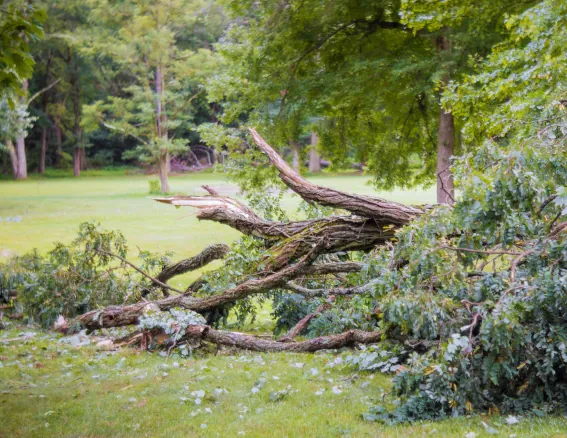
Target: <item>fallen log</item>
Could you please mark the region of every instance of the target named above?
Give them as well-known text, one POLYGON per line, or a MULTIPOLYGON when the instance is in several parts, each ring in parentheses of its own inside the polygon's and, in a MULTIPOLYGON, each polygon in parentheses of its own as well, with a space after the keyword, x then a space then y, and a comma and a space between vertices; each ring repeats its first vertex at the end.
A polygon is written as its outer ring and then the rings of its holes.
POLYGON ((382 338, 382 332, 378 331, 374 332, 368 332, 360 330, 350 330, 344 333, 336 335, 324 336, 303 341, 291 342, 283 342, 261 339, 254 336, 214 329, 209 326, 203 326, 196 325, 187 327, 183 339, 193 341, 207 341, 218 345, 260 352, 283 352, 310 353, 322 350, 334 349, 353 346, 356 344, 369 344, 379 342, 382 338))

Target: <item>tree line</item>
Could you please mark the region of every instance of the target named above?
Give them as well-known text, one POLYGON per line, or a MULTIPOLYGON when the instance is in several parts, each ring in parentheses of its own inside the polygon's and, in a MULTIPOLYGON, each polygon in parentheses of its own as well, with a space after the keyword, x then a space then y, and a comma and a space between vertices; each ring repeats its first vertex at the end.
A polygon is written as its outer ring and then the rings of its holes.
MULTIPOLYGON (((455 195, 450 159, 501 133, 487 128, 494 113, 478 112, 505 100, 514 101, 514 84, 490 92, 490 82, 480 82, 482 74, 513 77, 514 62, 533 55, 525 47, 529 27, 519 22, 526 12, 542 5, 547 13, 556 15, 563 4, 540 1, 521 2, 498 0, 479 6, 471 0, 453 0, 442 3, 428 0, 254 1, 199 0, 149 1, 62 0, 28 3, 16 1, 3 2, 6 9, 0 16, 3 28, 20 29, 3 36, 2 51, 6 60, 16 51, 10 45, 16 40, 29 49, 25 63, 12 58, 14 67, 4 68, 12 77, 3 81, 1 170, 23 180, 29 171, 45 172, 46 167, 73 167, 75 177, 90 163, 102 166, 135 162, 150 165, 159 173, 162 191, 168 193, 172 156, 187 156, 190 162, 200 167, 198 152, 212 165, 220 154, 250 149, 243 126, 256 126, 300 170, 307 162, 312 173, 320 170, 322 154, 333 169, 365 166, 379 188, 387 189, 436 183, 438 203, 453 203, 455 195), (505 66, 492 63, 501 52, 512 56, 505 66), (20 27, 14 26, 14 17, 20 17, 20 27), (36 26, 27 34, 26 24, 36 26)), ((534 98, 546 100, 548 86, 538 76, 517 81, 527 87, 540 84, 534 98)))

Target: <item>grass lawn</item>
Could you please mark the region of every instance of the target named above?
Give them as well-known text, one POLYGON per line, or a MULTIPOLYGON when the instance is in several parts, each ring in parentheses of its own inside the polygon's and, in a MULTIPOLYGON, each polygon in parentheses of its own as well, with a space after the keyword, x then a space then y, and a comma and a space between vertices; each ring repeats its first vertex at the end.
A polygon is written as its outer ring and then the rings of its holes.
MULTIPOLYGON (((478 437, 490 435, 485 427, 494 428, 502 437, 567 437, 567 420, 563 418, 522 418, 519 424, 508 426, 502 416, 482 416, 393 427, 362 421, 361 416, 368 404, 379 400, 389 387, 389 376, 357 373, 340 363, 341 352, 309 355, 240 353, 197 355, 189 360, 130 350, 111 352, 101 351, 93 346, 74 347, 67 339, 29 327, 12 326, 0 334, 0 437, 92 436, 247 437, 293 437, 376 436, 380 437, 447 436, 463 437, 471 431, 478 437), (22 331, 34 335, 24 340, 22 331)), ((0 258, 37 248, 45 253, 55 241, 70 241, 82 221, 97 220, 106 228, 122 230, 134 251, 136 246, 154 251, 174 251, 177 258, 193 255, 210 243, 232 242, 239 234, 225 226, 196 220, 189 209, 177 209, 147 200, 148 176, 101 175, 76 179, 34 179, 23 182, 0 181, 0 258)), ((198 194, 200 184, 209 184, 224 194, 234 195, 235 189, 217 174, 196 174, 171 178, 171 188, 175 193, 198 194)), ((342 175, 311 178, 314 182, 357 193, 374 193, 366 177, 342 175)), ((434 190, 386 193, 381 196, 407 203, 428 203, 434 199, 434 190)), ((288 200, 286 206, 292 210, 297 201, 288 200)))
MULTIPOLYGON (((127 176, 114 174, 113 176, 98 176, 74 178, 48 178, 23 181, 0 181, 0 258, 37 248, 41 253, 49 250, 55 241, 68 242, 76 235, 80 223, 93 220, 99 221, 104 228, 122 230, 135 255, 137 247, 156 252, 175 252, 174 258, 184 258, 195 254, 211 243, 230 243, 238 237, 238 232, 226 226, 211 222, 200 222, 195 218, 193 209, 178 209, 148 199, 148 176, 127 176)), ((206 194, 199 186, 206 184, 214 186, 222 195, 234 196, 238 189, 226 182, 222 175, 211 173, 200 173, 170 178, 171 192, 186 194, 206 194)), ((335 187, 342 190, 369 194, 375 192, 367 184, 369 177, 355 175, 312 177, 314 182, 335 187)), ((383 195, 405 203, 428 203, 434 199, 434 190, 387 193, 383 195)), ((297 198, 291 197, 284 204, 293 211, 298 203, 297 198)), ((192 273, 185 280, 196 278, 199 273, 192 273)))

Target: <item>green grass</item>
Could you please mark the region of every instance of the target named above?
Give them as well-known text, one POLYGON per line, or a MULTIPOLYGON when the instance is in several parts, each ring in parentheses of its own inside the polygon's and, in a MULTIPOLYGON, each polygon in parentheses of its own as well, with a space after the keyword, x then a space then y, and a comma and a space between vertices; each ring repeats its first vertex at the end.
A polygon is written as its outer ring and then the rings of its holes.
POLYGON ((565 418, 522 418, 518 425, 507 426, 501 416, 475 416, 438 422, 425 422, 394 427, 363 421, 360 416, 368 404, 379 400, 389 386, 389 377, 355 372, 335 362, 341 354, 246 354, 237 352, 184 359, 128 350, 114 352, 98 351, 94 346, 76 347, 64 343, 55 335, 34 330, 37 336, 24 341, 1 342, 21 336, 20 328, 16 328, 0 335, 0 414, 2 421, 0 436, 13 437, 77 436, 132 437, 225 437, 230 436, 265 437, 374 437, 410 437, 418 436, 463 437, 468 432, 476 432, 478 437, 489 436, 482 421, 499 431, 496 436, 537 437, 566 436, 567 422, 565 418), (287 390, 280 400, 274 400, 270 393, 287 390), (190 393, 205 390, 204 396, 190 393), (251 391, 256 386, 261 387, 256 394, 251 391))
MULTIPOLYGON (((389 388, 390 376, 358 374, 342 366, 330 366, 337 354, 294 355, 288 354, 202 354, 189 360, 133 351, 103 352, 91 347, 76 348, 63 343, 56 335, 22 327, 0 332, 0 341, 19 336, 21 330, 32 330, 38 335, 31 339, 0 343, 0 437, 89 436, 163 436, 172 437, 203 436, 294 437, 377 436, 381 437, 446 436, 463 437, 469 431, 488 437, 482 421, 496 428, 501 436, 533 437, 566 436, 567 422, 564 418, 524 419, 518 425, 508 426, 501 417, 474 417, 393 427, 363 421, 360 415, 389 388), (270 402, 270 392, 283 390, 292 387, 285 399, 270 402), (201 405, 196 405, 191 391, 206 391, 201 405), (267 379, 265 384, 256 395, 250 390, 262 379, 267 379), (216 396, 216 388, 224 388, 229 392, 216 396), (334 385, 341 390, 340 395, 332 392, 334 385), (298 369, 295 363, 306 364, 298 369), (315 394, 325 388, 322 395, 315 394)), ((0 181, 0 258, 38 248, 42 253, 50 249, 54 241, 69 242, 83 221, 98 220, 105 228, 122 230, 133 248, 175 252, 177 258, 190 256, 211 243, 234 241, 239 234, 225 226, 209 222, 199 223, 189 209, 176 209, 147 199, 149 177, 136 175, 126 177, 119 171, 102 173, 77 179, 37 178, 22 182, 0 181), (5 220, 18 216, 19 222, 5 220)), ((236 191, 218 174, 205 173, 170 178, 175 193, 198 194, 201 183, 212 185, 226 195, 236 191)), ((352 175, 324 176, 310 179, 320 184, 358 193, 374 194, 367 177, 352 175)), ((380 195, 400 202, 421 204, 433 201, 434 190, 406 192, 398 191, 380 195)), ((263 331, 268 324, 269 309, 262 308, 257 331, 263 331)), ((286 207, 292 210, 298 201, 286 199, 286 207)))
MULTIPOLYGON (((55 241, 68 242, 76 235, 80 223, 93 220, 100 222, 104 228, 121 230, 127 239, 133 252, 137 252, 136 247, 156 252, 173 251, 176 258, 184 258, 195 254, 211 243, 230 243, 238 237, 238 232, 226 226, 211 222, 198 222, 192 209, 177 209, 148 199, 148 181, 151 177, 140 175, 125 176, 118 171, 108 177, 108 171, 103 171, 102 176, 90 176, 78 178, 37 178, 21 182, 0 180, 0 259, 36 248, 41 252, 49 251, 55 241), (7 221, 15 217, 19 218, 20 222, 7 221)), ((208 173, 199 173, 184 176, 172 177, 170 183, 172 192, 190 195, 206 193, 199 187, 205 183, 215 187, 224 195, 234 195, 238 189, 226 182, 220 174, 208 173)), ((311 179, 317 183, 359 193, 373 193, 373 189, 367 185, 368 177, 347 175, 338 177, 324 176, 311 179)), ((400 191, 384 195, 407 203, 425 203, 433 200, 433 191, 405 192, 400 191)), ((299 201, 291 197, 283 203, 287 208, 294 209, 299 201)), ((198 273, 186 277, 193 279, 198 273)))

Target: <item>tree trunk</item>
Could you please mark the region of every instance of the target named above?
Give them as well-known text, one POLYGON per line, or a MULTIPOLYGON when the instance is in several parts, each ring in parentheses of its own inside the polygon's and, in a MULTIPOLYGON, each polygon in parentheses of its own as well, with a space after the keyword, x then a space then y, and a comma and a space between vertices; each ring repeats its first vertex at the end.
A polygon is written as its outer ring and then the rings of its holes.
POLYGON ((25 146, 25 137, 18 137, 16 141, 16 148, 18 168, 17 172, 16 179, 27 179, 27 164, 25 146))
POLYGON ((292 152, 292 168, 298 173, 300 173, 300 146, 297 142, 290 140, 290 142, 289 142, 292 152))
MULTIPOLYGON (((437 182, 437 203, 442 204, 454 204, 454 185, 452 173, 450 167, 450 159, 454 153, 455 138, 454 117, 450 112, 447 112, 440 106, 439 121, 437 162, 436 170, 437 182)), ((443 54, 451 51, 451 40, 442 35, 437 38, 436 43, 439 57, 443 57, 443 54)), ((445 88, 449 81, 449 72, 446 72, 443 78, 442 85, 442 89, 445 88)))
POLYGON ((80 148, 76 147, 74 151, 73 168, 75 177, 79 177, 81 168, 80 167, 80 148))
POLYGON ((18 159, 15 147, 14 146, 13 142, 10 138, 10 140, 7 140, 6 144, 9 154, 12 166, 14 178, 17 179, 18 171, 18 159))
MULTIPOLYGON (((45 172, 46 159, 47 147, 47 128, 45 125, 42 129, 41 138, 41 145, 40 160, 39 171, 42 176, 45 172)), ((47 52, 46 77, 47 86, 51 85, 52 79, 51 67, 52 57, 52 53, 49 48, 47 52)), ((47 89, 43 94, 42 103, 42 109, 45 116, 47 116, 47 113, 49 101, 49 94, 47 89)))
POLYGON ((168 154, 162 154, 159 161, 158 166, 160 182, 161 190, 162 193, 166 193, 170 192, 170 189, 168 179, 167 163, 168 161, 168 154))
POLYGON ((317 134, 313 131, 311 134, 311 145, 309 155, 309 171, 312 173, 317 173, 321 171, 321 159, 319 154, 317 150, 317 146, 319 141, 317 134))
POLYGON ((454 200, 454 186, 452 173, 450 167, 450 159, 454 151, 454 141, 455 137, 454 126, 454 119, 452 114, 445 112, 443 108, 440 108, 438 142, 437 165, 437 202, 440 204, 453 204, 454 200))
POLYGON ((61 162, 62 157, 63 153, 62 144, 63 144, 62 135, 62 129, 58 120, 56 118, 55 121, 55 133, 57 146, 56 155, 56 163, 58 166, 61 162))
POLYGON ((314 184, 303 178, 291 169, 287 163, 258 133, 254 128, 248 128, 256 144, 268 157, 272 163, 279 171, 281 180, 291 189, 307 201, 311 201, 327 206, 347 210, 357 215, 376 220, 378 224, 386 225, 403 226, 423 213, 422 209, 371 196, 352 194, 314 184))
POLYGON ((212 151, 212 161, 211 159, 212 165, 216 165, 219 162, 218 157, 218 153, 216 149, 217 148, 213 148, 212 151))
POLYGON ((43 126, 41 136, 41 151, 40 158, 39 173, 43 175, 45 172, 46 159, 47 143, 47 128, 43 126))
POLYGON ((81 115, 80 92, 80 81, 78 61, 73 55, 70 47, 68 61, 73 67, 71 78, 71 86, 74 93, 74 100, 73 104, 74 112, 74 137, 75 142, 74 161, 74 176, 79 178, 81 169, 81 161, 82 153, 80 150, 82 132, 80 124, 81 115))
MULTIPOLYGON (((23 136, 16 139, 16 143, 17 165, 18 163, 17 170, 16 179, 27 179, 27 163, 25 145, 25 137, 23 136)), ((27 99, 27 93, 29 84, 28 80, 24 80, 22 85, 22 89, 24 94, 22 99, 27 99)))

